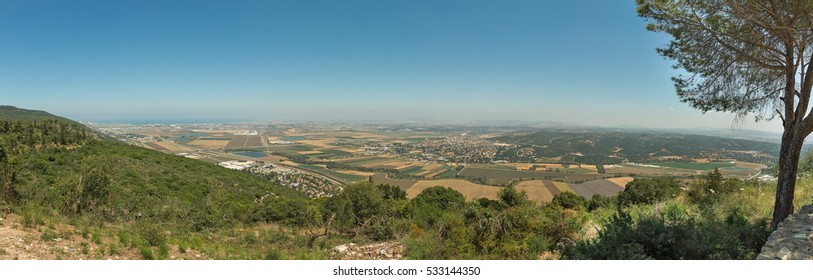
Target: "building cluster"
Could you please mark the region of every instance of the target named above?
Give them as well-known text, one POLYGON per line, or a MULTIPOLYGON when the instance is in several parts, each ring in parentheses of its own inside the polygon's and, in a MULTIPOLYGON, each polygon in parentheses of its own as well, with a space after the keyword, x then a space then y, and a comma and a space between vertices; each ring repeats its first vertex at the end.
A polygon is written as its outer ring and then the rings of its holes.
POLYGON ((300 191, 313 198, 327 196, 331 196, 341 191, 342 187, 322 177, 290 168, 267 163, 254 165, 250 169, 251 172, 264 175, 269 179, 287 187, 300 191))
POLYGON ((250 168, 256 164, 256 162, 252 161, 251 161, 230 160, 232 161, 227 161, 218 163, 218 165, 229 169, 236 170, 244 170, 250 168))
POLYGON ((392 144, 391 152, 410 159, 439 162, 462 163, 488 163, 493 161, 497 153, 498 147, 491 142, 483 139, 481 137, 464 134, 446 137, 426 139, 422 141, 412 142, 408 142, 401 144, 392 144))

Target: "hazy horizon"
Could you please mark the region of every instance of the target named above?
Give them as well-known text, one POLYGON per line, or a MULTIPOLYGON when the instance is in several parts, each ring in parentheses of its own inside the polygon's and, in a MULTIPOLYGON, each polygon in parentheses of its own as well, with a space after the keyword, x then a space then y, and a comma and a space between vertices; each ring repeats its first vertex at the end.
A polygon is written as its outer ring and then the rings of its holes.
MULTIPOLYGON (((648 128, 731 128, 735 115, 711 112, 704 114, 678 101, 670 77, 678 73, 654 49, 665 45, 670 38, 644 30, 645 22, 636 15, 634 1, 545 2, 541 1, 454 1, 432 2, 396 1, 183 1, 163 2, 125 1, 39 2, 0 1, 0 96, 3 103, 23 108, 42 110, 81 121, 120 120, 251 120, 352 121, 375 120, 400 122, 555 121, 607 127, 630 126, 648 128)), ((783 130, 779 121, 754 123, 750 116, 734 127, 775 132, 783 130)))

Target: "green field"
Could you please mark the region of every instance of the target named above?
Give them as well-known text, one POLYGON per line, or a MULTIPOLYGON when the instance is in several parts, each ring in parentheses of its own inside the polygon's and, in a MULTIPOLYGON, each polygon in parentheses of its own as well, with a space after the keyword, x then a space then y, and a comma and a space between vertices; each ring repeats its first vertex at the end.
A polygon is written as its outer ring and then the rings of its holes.
POLYGON ((684 169, 697 170, 712 170, 715 168, 723 168, 734 167, 735 165, 734 163, 724 162, 695 163, 682 162, 659 162, 651 164, 654 165, 665 167, 684 169))
POLYGON ((344 157, 352 155, 353 154, 345 151, 344 151, 332 149, 328 150, 322 150, 322 153, 313 155, 313 157, 315 157, 321 159, 337 157, 344 157))
POLYGON ((372 158, 361 158, 356 160, 342 161, 341 163, 350 165, 355 166, 374 165, 376 164, 385 162, 391 160, 388 158, 384 158, 374 157, 372 158))
POLYGON ((416 165, 404 169, 399 172, 400 173, 402 174, 415 175, 424 171, 420 165, 416 165))

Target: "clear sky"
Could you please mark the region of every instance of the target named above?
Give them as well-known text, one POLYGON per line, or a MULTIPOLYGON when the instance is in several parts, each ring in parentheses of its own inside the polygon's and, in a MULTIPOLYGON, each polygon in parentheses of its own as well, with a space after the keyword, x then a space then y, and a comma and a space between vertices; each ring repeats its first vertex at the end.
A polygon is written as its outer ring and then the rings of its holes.
MULTIPOLYGON (((0 5, 0 104, 43 110, 79 120, 337 120, 460 121, 493 120, 562 121, 605 126, 633 126, 674 128, 699 127, 730 128, 734 115, 717 113, 703 114, 679 101, 669 78, 677 73, 654 49, 668 42, 667 35, 646 32, 644 20, 636 16, 634 1, 451 1, 330 0, 318 1, 146 1, 59 1, 1 0, 0 5)), ((756 123, 750 117, 738 127, 781 132, 778 121, 756 123)))

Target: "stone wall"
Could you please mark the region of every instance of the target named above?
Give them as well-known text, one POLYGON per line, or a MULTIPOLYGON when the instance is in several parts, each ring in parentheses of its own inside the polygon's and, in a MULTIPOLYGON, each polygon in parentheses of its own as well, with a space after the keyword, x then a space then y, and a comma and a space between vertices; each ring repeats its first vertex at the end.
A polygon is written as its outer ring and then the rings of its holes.
POLYGON ((801 210, 785 219, 779 226, 779 228, 771 234, 757 259, 792 260, 813 260, 813 205, 805 205, 801 210))

